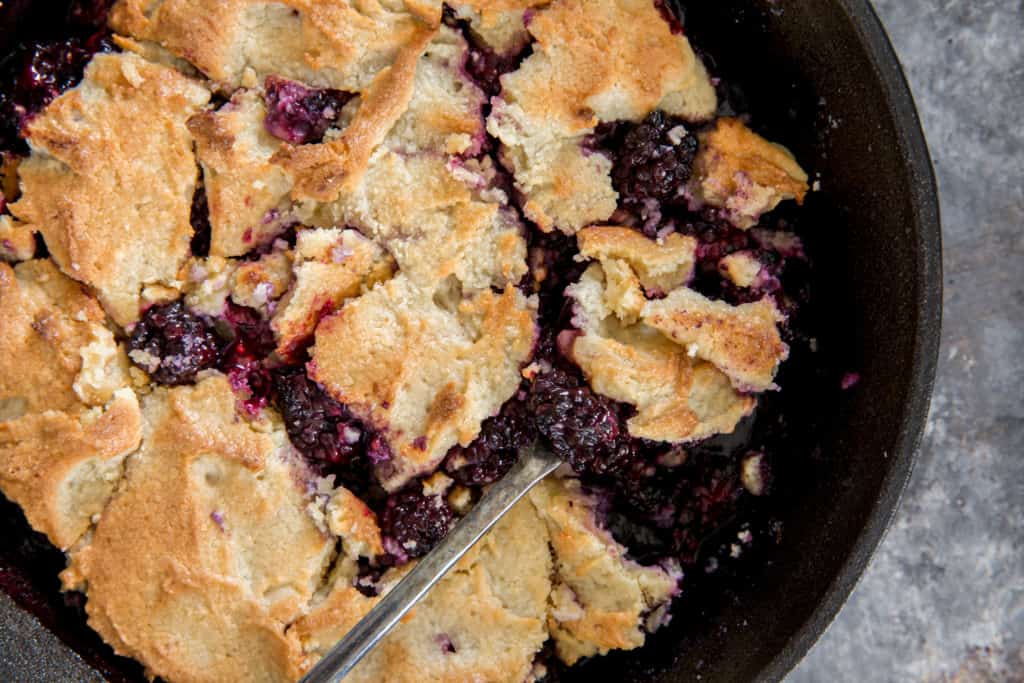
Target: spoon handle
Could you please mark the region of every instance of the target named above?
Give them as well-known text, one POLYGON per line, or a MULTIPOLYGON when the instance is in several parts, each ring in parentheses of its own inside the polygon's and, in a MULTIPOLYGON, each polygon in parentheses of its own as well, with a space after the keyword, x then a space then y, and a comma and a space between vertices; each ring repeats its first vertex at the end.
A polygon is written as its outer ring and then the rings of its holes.
POLYGON ((561 464, 561 459, 533 445, 523 450, 518 461, 507 475, 491 486, 474 508, 460 520, 441 542, 429 553, 348 632, 314 667, 303 679, 301 683, 338 683, 407 613, 526 493, 561 464))

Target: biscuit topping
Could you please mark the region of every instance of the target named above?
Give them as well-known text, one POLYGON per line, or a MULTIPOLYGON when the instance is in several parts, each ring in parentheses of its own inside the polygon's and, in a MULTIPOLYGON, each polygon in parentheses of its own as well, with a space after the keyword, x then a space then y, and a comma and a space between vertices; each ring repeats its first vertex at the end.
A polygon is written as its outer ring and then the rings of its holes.
MULTIPOLYGON (((666 621, 685 569, 690 582, 722 523, 739 515, 746 496, 770 496, 769 478, 749 472, 771 473, 772 444, 747 444, 736 453, 711 438, 743 429, 764 394, 789 381, 781 369, 791 350, 805 351, 800 307, 807 299, 807 257, 782 201, 804 201, 808 178, 791 155, 732 118, 719 118, 715 84, 667 5, 653 0, 117 0, 109 16, 110 32, 34 50, 37 80, 0 93, 0 260, 0 298, 0 488, 70 559, 63 586, 86 593, 88 622, 112 646, 167 681, 296 681, 513 467, 522 449, 539 442, 567 464, 516 506, 354 672, 352 681, 532 681, 555 656, 566 663, 640 645, 666 621)), ((87 16, 77 31, 104 24, 87 16)))

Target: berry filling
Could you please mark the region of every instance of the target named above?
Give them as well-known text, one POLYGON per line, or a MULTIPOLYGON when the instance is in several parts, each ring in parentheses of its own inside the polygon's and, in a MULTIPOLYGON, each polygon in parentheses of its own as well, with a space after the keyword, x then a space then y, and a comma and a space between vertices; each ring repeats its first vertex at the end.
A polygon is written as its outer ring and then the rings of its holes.
POLYGON ((223 353, 218 368, 226 374, 233 389, 241 398, 242 406, 248 414, 254 415, 268 405, 272 389, 271 377, 263 361, 273 351, 275 344, 274 336, 267 321, 262 318, 256 310, 228 302, 225 311, 222 335, 231 340, 223 353))
POLYGON ((444 471, 457 482, 466 486, 481 486, 492 483, 505 475, 518 459, 519 449, 531 443, 536 435, 532 417, 523 401, 514 399, 507 402, 499 414, 485 421, 476 440, 466 447, 456 446, 450 450, 443 464, 444 471))
POLYGON ((193 195, 190 217, 190 222, 193 229, 193 236, 191 242, 191 250, 193 255, 199 257, 205 257, 209 255, 212 234, 207 197, 204 185, 203 186, 201 179, 193 195))
POLYGON ((331 398, 319 385, 309 379, 302 367, 290 367, 273 371, 273 384, 278 406, 282 413, 291 442, 308 460, 326 470, 349 463, 366 448, 366 430, 344 405, 331 398))
POLYGON ((265 100, 267 112, 264 122, 267 131, 276 137, 292 144, 308 144, 321 142, 326 131, 337 121, 345 104, 354 97, 353 93, 332 89, 311 89, 299 83, 271 75, 265 81, 265 100))
POLYGON ((454 512, 442 496, 436 495, 424 495, 418 483, 414 484, 388 497, 380 519, 384 548, 394 559, 397 564, 402 564, 410 559, 420 557, 428 553, 448 532, 454 521, 454 512))
POLYGON ((640 206, 652 199, 660 203, 674 203, 680 201, 685 187, 690 178, 698 147, 698 141, 682 120, 673 118, 659 111, 654 111, 638 124, 623 122, 603 124, 595 134, 602 147, 610 152, 613 160, 612 180, 621 202, 627 205, 640 206))
MULTIPOLYGON (((724 445, 724 438, 681 448, 632 438, 625 426, 634 409, 593 392, 579 370, 559 351, 558 334, 571 329, 571 305, 563 290, 578 279, 588 264, 578 262, 575 238, 530 227, 528 234, 530 273, 519 286, 538 297, 541 335, 534 361, 540 370, 492 417, 485 421, 475 442, 450 449, 441 467, 456 483, 475 491, 502 478, 516 462, 520 449, 538 439, 566 461, 582 482, 601 502, 598 520, 644 565, 675 559, 687 567, 731 557, 735 543, 714 544, 722 529, 733 522, 747 501, 771 490, 770 448, 724 445)), ((369 596, 384 569, 427 554, 451 528, 457 516, 443 495, 427 495, 417 480, 390 496, 378 486, 374 472, 393 458, 385 439, 309 378, 301 364, 281 365, 270 326, 256 311, 229 303, 215 322, 196 314, 179 301, 148 308, 128 339, 129 357, 160 385, 191 384, 203 370, 218 369, 226 374, 244 410, 253 415, 271 404, 281 413, 290 442, 317 474, 331 475, 363 499, 378 514, 386 556, 366 560, 355 586, 369 596)), ((737 304, 772 296, 789 319, 783 332, 788 342, 803 334, 794 314, 808 302, 808 265, 802 250, 754 231, 741 231, 712 215, 690 213, 684 195, 698 147, 697 138, 683 122, 656 110, 640 122, 603 123, 586 144, 613 161, 611 181, 620 198, 617 219, 653 237, 677 230, 699 241, 694 288, 708 296, 737 304), (733 283, 722 271, 723 258, 744 251, 761 266, 757 278, 746 288, 733 283)), ((104 35, 28 45, 3 67, 0 95, 0 149, 25 151, 19 133, 26 121, 64 90, 75 85, 93 52, 112 49, 104 35)), ((319 143, 354 95, 340 90, 314 89, 272 75, 265 81, 266 131, 291 144, 319 143)), ((501 94, 501 75, 515 69, 531 50, 501 56, 483 44, 446 7, 445 22, 461 31, 471 46, 464 70, 490 96, 501 94)), ((206 195, 200 183, 192 203, 193 253, 203 257, 210 252, 210 224, 206 195)), ((77 8, 79 26, 102 26, 107 2, 77 8)), ((664 1, 654 0, 675 33, 683 30, 664 1)), ((482 147, 500 169, 494 139, 482 147)), ((246 257, 256 259, 273 247, 263 244, 246 257)), ((777 214, 763 217, 761 226, 779 225, 777 214)), ((750 531, 741 532, 739 544, 749 543, 750 531)), ((294 229, 281 242, 295 245, 294 229)), ((441 650, 455 652, 449 640, 441 650)))
POLYGON ((148 372, 154 381, 167 385, 180 385, 194 382, 199 372, 216 366, 221 354, 221 342, 210 325, 201 318, 187 310, 181 300, 173 303, 151 306, 132 330, 128 343, 129 356, 134 363, 148 372))

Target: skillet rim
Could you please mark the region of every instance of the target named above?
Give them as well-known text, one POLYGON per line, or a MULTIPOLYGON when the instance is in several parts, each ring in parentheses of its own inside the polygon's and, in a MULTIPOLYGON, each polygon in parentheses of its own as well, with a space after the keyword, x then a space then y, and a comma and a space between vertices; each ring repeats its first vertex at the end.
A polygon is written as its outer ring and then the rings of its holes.
POLYGON ((757 680, 767 683, 778 683, 800 663, 833 622, 857 586, 895 518, 913 473, 929 412, 936 374, 941 340, 943 285, 941 219, 937 181, 921 121, 902 65, 878 15, 869 0, 835 0, 836 7, 844 12, 871 64, 885 96, 885 109, 891 117, 911 181, 912 235, 916 243, 915 280, 917 305, 907 402, 896 443, 895 460, 880 486, 875 503, 840 570, 809 617, 790 638, 784 647, 759 674, 757 680))

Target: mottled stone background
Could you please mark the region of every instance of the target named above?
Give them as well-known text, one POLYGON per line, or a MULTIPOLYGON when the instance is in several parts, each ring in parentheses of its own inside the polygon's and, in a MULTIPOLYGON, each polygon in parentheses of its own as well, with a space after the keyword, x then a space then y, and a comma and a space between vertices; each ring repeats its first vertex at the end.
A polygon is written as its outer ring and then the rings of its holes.
POLYGON ((792 683, 844 681, 1024 682, 1024 3, 1020 0, 875 0, 875 5, 902 60, 917 101, 937 171, 944 223, 945 283, 943 345, 931 414, 917 467, 895 524, 851 599, 833 625, 788 680, 792 683))
MULTIPOLYGON (((1024 0, 874 0, 911 80, 933 154, 941 190, 945 241, 945 319, 939 377, 920 460, 896 522, 852 598, 828 632, 789 679, 790 683, 922 681, 929 683, 1024 682, 1024 280, 1024 0)), ((27 640, 16 626, 0 631, 0 648, 11 666, 0 673, 17 678, 30 664, 67 668, 49 640, 27 640)), ((0 612, 13 613, 9 600, 0 599, 0 612)), ((80 682, 98 680, 80 669, 80 682)))

